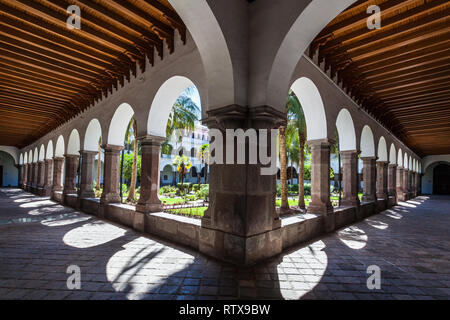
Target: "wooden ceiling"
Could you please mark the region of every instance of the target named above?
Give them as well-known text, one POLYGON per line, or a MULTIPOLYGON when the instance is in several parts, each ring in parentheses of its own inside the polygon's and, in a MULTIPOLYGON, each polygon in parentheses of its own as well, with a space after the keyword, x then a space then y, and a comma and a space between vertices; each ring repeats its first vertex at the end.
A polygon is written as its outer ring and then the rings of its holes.
POLYGON ((175 28, 186 42, 186 27, 166 0, 0 0, 0 145, 23 147, 67 121, 106 95, 130 78, 130 73, 136 76, 137 66, 144 72, 146 56, 152 65, 154 56, 163 57, 163 45, 166 44, 171 54, 174 49, 174 32, 175 28), (70 15, 66 10, 71 5, 77 5, 81 10, 81 29, 68 29, 66 22, 70 15))
POLYGON ((329 23, 311 44, 309 55, 318 54, 319 61, 325 63, 325 68, 330 70, 333 76, 337 76, 345 88, 366 111, 388 128, 420 156, 450 153, 450 2, 446 0, 359 0, 329 23), (369 5, 378 5, 381 10, 381 29, 368 30, 366 22, 369 16, 366 12, 369 5))

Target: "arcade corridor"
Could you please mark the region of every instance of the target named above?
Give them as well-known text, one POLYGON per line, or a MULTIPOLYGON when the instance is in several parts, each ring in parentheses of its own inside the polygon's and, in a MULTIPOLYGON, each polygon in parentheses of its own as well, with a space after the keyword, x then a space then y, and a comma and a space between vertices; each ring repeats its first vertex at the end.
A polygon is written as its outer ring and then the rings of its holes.
POLYGON ((62 206, 44 197, 38 197, 18 189, 0 189, 0 296, 6 299, 196 299, 239 298, 294 299, 448 299, 450 295, 450 238, 447 228, 450 222, 450 198, 446 196, 421 196, 406 202, 400 202, 398 206, 304 245, 295 247, 280 256, 248 269, 240 269, 205 256, 200 253, 151 237, 143 236, 136 232, 62 206), (371 291, 366 288, 367 270, 368 265, 378 265, 381 270, 381 289, 371 291), (68 290, 66 284, 69 275, 65 272, 71 264, 81 268, 81 290, 68 290))

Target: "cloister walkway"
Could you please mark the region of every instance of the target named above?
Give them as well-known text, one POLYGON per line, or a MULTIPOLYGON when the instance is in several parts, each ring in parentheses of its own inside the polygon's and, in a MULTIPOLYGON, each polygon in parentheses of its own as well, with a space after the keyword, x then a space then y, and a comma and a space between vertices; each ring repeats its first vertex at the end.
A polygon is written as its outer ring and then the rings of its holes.
POLYGON ((0 298, 5 299, 222 299, 245 298, 286 299, 450 299, 450 197, 421 196, 346 228, 292 249, 280 256, 252 268, 242 269, 220 262, 189 249, 121 227, 60 205, 46 198, 34 196, 19 189, 0 189, 0 298), (366 287, 368 265, 378 265, 381 270, 381 290, 371 290, 366 287), (66 282, 69 276, 66 272, 69 265, 78 265, 81 271, 81 290, 68 290, 66 282))

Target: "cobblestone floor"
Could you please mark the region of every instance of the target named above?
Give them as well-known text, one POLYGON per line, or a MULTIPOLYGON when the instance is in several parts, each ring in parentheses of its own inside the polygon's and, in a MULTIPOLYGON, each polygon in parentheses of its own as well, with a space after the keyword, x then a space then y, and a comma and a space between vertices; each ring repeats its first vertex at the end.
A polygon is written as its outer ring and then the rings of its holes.
POLYGON ((49 200, 14 189, 0 189, 0 299, 233 299, 237 298, 296 299, 450 299, 450 197, 419 197, 349 227, 293 249, 276 258, 250 269, 241 269, 214 260, 196 252, 156 238, 141 235, 133 231, 59 205, 49 200), (366 271, 369 265, 378 265, 381 270, 381 289, 369 291, 366 285, 368 275, 366 271), (81 290, 68 290, 66 282, 69 276, 66 272, 69 265, 78 265, 81 270, 81 290))

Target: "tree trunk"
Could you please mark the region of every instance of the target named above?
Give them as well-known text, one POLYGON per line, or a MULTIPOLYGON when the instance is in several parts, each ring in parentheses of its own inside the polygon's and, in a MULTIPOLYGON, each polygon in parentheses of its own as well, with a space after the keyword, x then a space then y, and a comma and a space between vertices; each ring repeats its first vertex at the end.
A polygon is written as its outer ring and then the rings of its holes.
POLYGON ((304 192, 304 149, 305 143, 304 139, 300 136, 300 155, 299 160, 300 158, 299 165, 299 173, 298 177, 299 191, 299 208, 304 209, 305 209, 304 192))
POLYGON ((207 178, 208 172, 207 174, 208 170, 208 164, 205 164, 204 179, 204 184, 207 184, 207 178))
POLYGON ((280 169, 281 197, 281 208, 283 209, 287 209, 289 208, 287 191, 287 168, 286 145, 285 128, 286 127, 282 126, 279 128, 280 138, 280 169))
POLYGON ((100 182, 101 176, 100 178, 101 172, 101 142, 99 139, 98 148, 98 153, 97 168, 96 191, 100 190, 100 182))
POLYGON ((133 126, 134 143, 133 148, 134 146, 133 155, 132 172, 131 179, 130 188, 126 202, 134 202, 135 200, 135 190, 137 175, 137 163, 138 151, 137 132, 137 128, 136 121, 134 118, 132 126, 133 126))

